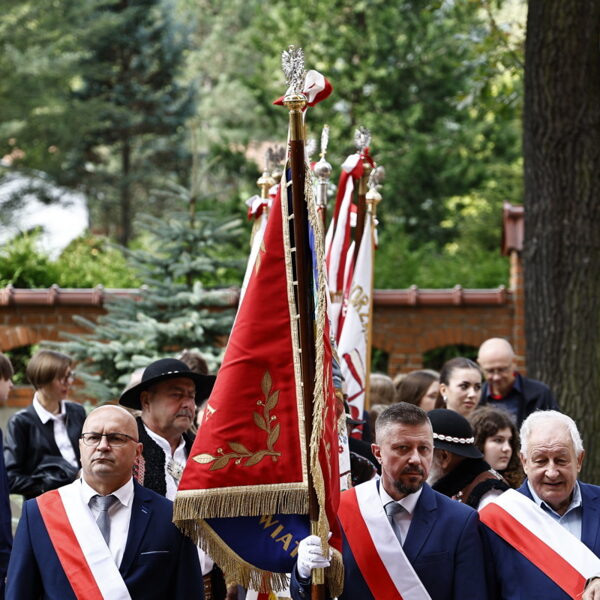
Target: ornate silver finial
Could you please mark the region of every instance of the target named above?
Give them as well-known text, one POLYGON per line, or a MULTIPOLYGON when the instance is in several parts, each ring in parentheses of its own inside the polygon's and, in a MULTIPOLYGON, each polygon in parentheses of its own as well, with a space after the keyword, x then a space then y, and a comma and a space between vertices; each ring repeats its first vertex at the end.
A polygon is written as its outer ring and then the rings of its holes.
POLYGON ((323 160, 326 156, 329 139, 329 125, 325 124, 322 131, 321 138, 321 149, 320 156, 323 160))
POLYGON ((363 152, 365 148, 369 146, 371 141, 371 134, 368 128, 362 126, 356 129, 354 139, 356 149, 361 153, 363 152))
POLYGON ((368 184, 369 189, 376 189, 380 188, 385 178, 385 170, 383 166, 377 166, 370 174, 368 184))
POLYGON ((296 48, 291 44, 287 50, 282 51, 282 60, 281 58, 282 69, 286 78, 288 89, 287 95, 302 95, 302 89, 305 77, 304 62, 304 54, 302 48, 296 48))
POLYGON ((310 164, 310 160, 315 151, 317 146, 316 141, 314 137, 310 137, 305 143, 305 153, 306 159, 310 164))

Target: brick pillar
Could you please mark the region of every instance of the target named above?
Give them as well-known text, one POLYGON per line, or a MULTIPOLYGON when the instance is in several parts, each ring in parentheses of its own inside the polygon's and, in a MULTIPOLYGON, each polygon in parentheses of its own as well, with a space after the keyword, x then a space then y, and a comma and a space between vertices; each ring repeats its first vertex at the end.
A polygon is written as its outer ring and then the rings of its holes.
POLYGON ((512 336, 513 346, 516 357, 516 364, 517 368, 521 373, 526 374, 526 351, 525 328, 524 284, 523 273, 523 267, 521 253, 516 250, 511 250, 510 255, 510 289, 512 293, 513 301, 513 317, 512 336))

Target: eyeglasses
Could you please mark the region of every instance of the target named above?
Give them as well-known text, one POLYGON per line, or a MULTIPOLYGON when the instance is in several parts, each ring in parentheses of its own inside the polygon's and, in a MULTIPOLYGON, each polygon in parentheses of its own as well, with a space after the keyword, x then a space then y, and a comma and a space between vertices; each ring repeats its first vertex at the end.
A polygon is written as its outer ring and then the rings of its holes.
POLYGON ((112 447, 123 447, 127 442, 131 441, 138 444, 138 440, 124 433, 113 433, 103 434, 92 432, 81 434, 81 439, 86 446, 96 446, 100 444, 102 438, 105 437, 108 444, 112 447))
POLYGON ((483 368, 483 371, 486 376, 497 375, 502 375, 506 374, 510 371, 511 367, 510 366, 506 366, 504 367, 500 367, 496 368, 488 369, 483 368))
POLYGON ((74 381, 75 377, 75 372, 69 371, 63 376, 58 378, 58 379, 61 383, 72 382, 74 381))

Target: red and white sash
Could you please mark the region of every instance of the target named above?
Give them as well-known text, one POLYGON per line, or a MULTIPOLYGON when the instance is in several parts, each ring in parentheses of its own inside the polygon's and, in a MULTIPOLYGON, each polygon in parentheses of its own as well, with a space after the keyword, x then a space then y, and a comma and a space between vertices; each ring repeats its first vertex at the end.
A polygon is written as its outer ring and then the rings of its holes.
POLYGON ((383 507, 375 479, 342 493, 338 515, 354 557, 367 585, 375 598, 384 598, 388 600, 432 600, 407 558, 394 532, 383 507))
POLYGON ((89 508, 82 502, 81 491, 81 482, 77 480, 71 484, 44 494, 36 499, 43 520, 56 553, 76 596, 80 600, 132 600, 129 592, 106 543, 89 508))
POLYGON ((600 573, 600 559, 583 543, 546 513, 533 501, 515 490, 508 490, 487 504, 480 512, 480 520, 524 556, 570 596, 575 599, 580 598, 587 579, 600 573))

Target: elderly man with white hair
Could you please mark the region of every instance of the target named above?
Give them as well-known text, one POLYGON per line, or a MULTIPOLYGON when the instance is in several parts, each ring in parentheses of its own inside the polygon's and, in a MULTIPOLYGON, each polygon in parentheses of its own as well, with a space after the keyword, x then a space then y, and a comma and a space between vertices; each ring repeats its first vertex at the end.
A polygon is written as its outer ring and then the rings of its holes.
POLYGON ((485 540, 489 550, 489 566, 490 598, 497 600, 537 599, 556 600, 575 598, 585 600, 600 600, 600 487, 577 481, 584 457, 582 440, 574 421, 569 417, 556 411, 538 411, 530 415, 521 426, 521 459, 527 478, 519 489, 507 491, 480 511, 485 540))

